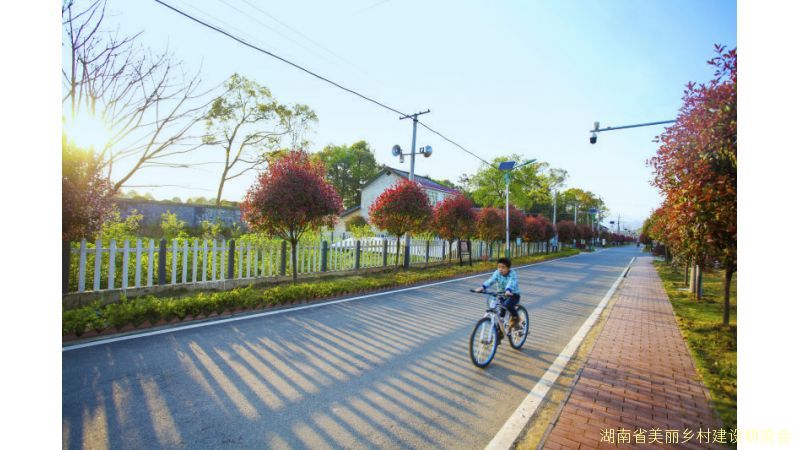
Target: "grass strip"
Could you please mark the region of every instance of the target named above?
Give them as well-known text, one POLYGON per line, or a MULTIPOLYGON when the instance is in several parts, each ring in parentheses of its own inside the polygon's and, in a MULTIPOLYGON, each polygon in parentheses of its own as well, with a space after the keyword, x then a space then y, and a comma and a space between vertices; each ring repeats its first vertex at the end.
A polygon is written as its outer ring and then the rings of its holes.
POLYGON ((664 261, 654 261, 655 265, 674 309, 682 335, 687 342, 703 382, 711 394, 713 405, 727 428, 736 429, 737 367, 736 287, 736 274, 734 273, 731 285, 731 308, 730 325, 722 325, 723 309, 724 271, 703 272, 703 295, 700 301, 695 300, 684 283, 684 269, 674 267, 664 261))

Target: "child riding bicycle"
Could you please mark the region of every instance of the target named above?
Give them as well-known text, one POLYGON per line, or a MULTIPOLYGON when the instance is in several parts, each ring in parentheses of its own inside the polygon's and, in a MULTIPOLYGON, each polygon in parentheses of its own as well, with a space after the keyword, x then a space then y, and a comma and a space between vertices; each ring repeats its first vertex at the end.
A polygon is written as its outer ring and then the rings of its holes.
POLYGON ((496 283, 498 292, 503 292, 505 297, 501 304, 511 313, 511 319, 509 324, 512 329, 517 327, 520 322, 516 307, 520 300, 520 293, 518 283, 517 271, 511 270, 511 263, 510 258, 499 258, 497 264, 497 269, 488 280, 483 283, 480 289, 474 290, 477 292, 485 292, 487 288, 496 283))

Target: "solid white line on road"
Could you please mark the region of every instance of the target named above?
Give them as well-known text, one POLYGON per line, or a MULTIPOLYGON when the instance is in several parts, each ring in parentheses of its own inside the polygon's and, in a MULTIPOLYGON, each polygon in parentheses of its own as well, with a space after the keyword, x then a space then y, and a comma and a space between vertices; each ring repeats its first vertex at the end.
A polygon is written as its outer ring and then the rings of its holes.
POLYGON ((625 273, 631 266, 636 258, 634 256, 601 301, 579 329, 531 391, 491 441, 485 448, 489 450, 506 450, 511 448, 549 391, 571 359, 573 355, 603 310, 620 283, 625 273))
MULTIPOLYGON (((153 331, 121 336, 61 347, 64 352, 129 340, 170 333, 185 330, 204 327, 274 315, 348 302, 356 300, 425 288, 483 276, 491 272, 483 272, 478 274, 439 282, 388 291, 313 304, 260 313, 250 314, 244 316, 234 317, 174 327, 153 331)), ((519 266, 519 269, 530 267, 536 265, 560 261, 582 255, 581 254, 519 266)))

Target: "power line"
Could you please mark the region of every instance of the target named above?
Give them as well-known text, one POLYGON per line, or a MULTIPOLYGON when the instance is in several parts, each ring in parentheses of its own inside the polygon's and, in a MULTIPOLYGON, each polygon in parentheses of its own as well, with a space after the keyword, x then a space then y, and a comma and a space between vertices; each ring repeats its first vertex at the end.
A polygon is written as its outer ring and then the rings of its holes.
POLYGON ((182 15, 187 18, 213 30, 225 35, 230 38, 252 49, 273 57, 315 77, 326 82, 375 104, 381 107, 398 114, 405 115, 403 112, 363 95, 351 89, 345 87, 335 82, 294 63, 271 52, 263 49, 233 35, 215 26, 205 22, 190 15, 160 0, 153 0, 158 3, 182 15))
POLYGON ((257 18, 250 14, 229 3, 225 0, 217 0, 230 8, 238 12, 245 17, 259 24, 265 28, 277 34, 282 37, 288 41, 293 43, 314 54, 318 54, 314 50, 293 39, 285 34, 273 28, 257 18))
POLYGON ((345 58, 334 52, 323 45, 317 42, 301 32, 292 27, 247 0, 240 0, 242 1, 252 8, 258 11, 262 14, 308 41, 349 65, 356 68, 364 74, 370 76, 364 69, 352 63, 345 58))
MULTIPOLYGON (((210 24, 194 17, 160 0, 153 0, 156 2, 191 20, 226 36, 252 49, 270 56, 290 65, 312 76, 379 106, 402 116, 409 116, 398 110, 341 85, 329 79, 315 73, 303 67, 273 53, 250 43, 216 26, 210 24)), ((423 123, 419 122, 425 128, 441 137, 452 144, 490 166, 492 165, 464 147, 423 123)))
POLYGON ((455 142, 443 135, 439 132, 431 128, 423 122, 419 121, 417 122, 425 128, 439 136, 448 142, 452 144, 471 155, 488 165, 493 167, 493 165, 486 161, 482 158, 468 150, 459 144, 455 142))

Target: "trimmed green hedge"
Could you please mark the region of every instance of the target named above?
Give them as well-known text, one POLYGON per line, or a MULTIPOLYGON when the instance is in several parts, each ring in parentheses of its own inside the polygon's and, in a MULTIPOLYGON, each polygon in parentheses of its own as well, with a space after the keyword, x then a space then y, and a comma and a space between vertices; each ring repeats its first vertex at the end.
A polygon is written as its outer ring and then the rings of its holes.
MULTIPOLYGON (((183 297, 163 298, 148 296, 131 299, 124 298, 119 302, 103 306, 97 301, 83 307, 62 312, 62 334, 80 336, 88 330, 99 332, 109 329, 120 330, 129 325, 138 327, 146 323, 155 324, 161 321, 183 320, 189 317, 198 318, 240 310, 253 310, 292 304, 307 300, 325 298, 408 285, 441 278, 488 271, 494 268, 495 262, 476 262, 471 267, 455 265, 378 274, 348 276, 332 280, 323 280, 289 284, 262 289, 251 286, 219 292, 203 292, 183 297)), ((514 266, 579 254, 577 249, 565 249, 558 253, 515 258, 514 266)))

